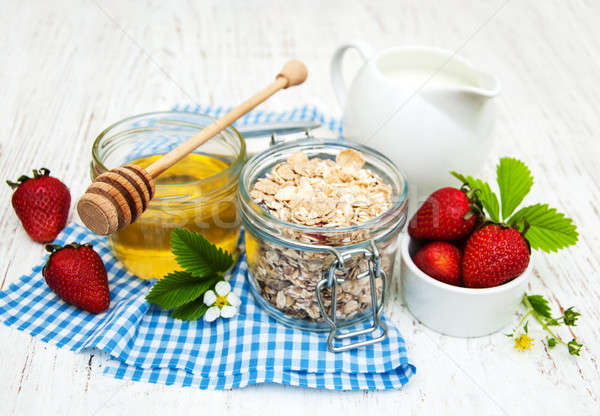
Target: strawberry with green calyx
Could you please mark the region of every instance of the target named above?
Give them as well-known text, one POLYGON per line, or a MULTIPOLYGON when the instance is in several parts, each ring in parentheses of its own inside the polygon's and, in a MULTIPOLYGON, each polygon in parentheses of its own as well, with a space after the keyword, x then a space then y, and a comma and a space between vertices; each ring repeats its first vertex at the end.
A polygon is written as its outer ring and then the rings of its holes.
POLYGON ((500 199, 495 194, 488 183, 470 176, 465 176, 455 172, 450 173, 472 189, 478 189, 477 195, 487 216, 487 222, 514 228, 521 232, 529 244, 531 249, 552 252, 575 244, 578 239, 577 229, 570 218, 545 204, 536 204, 523 207, 515 212, 530 190, 534 182, 531 172, 524 162, 514 158, 502 157, 496 169, 500 199))
POLYGON ((12 205, 25 230, 34 241, 41 242, 51 242, 66 225, 70 206, 71 198, 68 188, 58 179, 49 175, 50 171, 45 168, 33 171, 33 178, 23 175, 15 182, 7 181, 8 185, 15 190, 12 196, 12 205))
POLYGON ((106 311, 110 303, 110 296, 108 284, 107 273, 101 258, 94 250, 91 244, 84 244, 73 243, 63 246, 47 245, 45 249, 51 253, 42 271, 44 277, 50 289, 66 302, 94 314, 106 311))
POLYGON ((408 232, 411 237, 419 239, 446 241, 457 241, 466 237, 472 232, 481 216, 481 206, 476 196, 476 191, 463 186, 461 190, 447 186, 432 193, 414 215, 408 225, 408 232))
POLYGON ((554 251, 576 243, 578 238, 576 227, 569 218, 544 204, 529 205, 515 212, 533 185, 533 178, 529 169, 524 163, 516 159, 504 157, 500 159, 497 169, 497 182, 500 193, 500 201, 487 182, 454 172, 450 173, 472 189, 479 189, 478 197, 488 217, 487 221, 469 237, 465 247, 462 263, 463 283, 468 287, 489 287, 501 284, 519 275, 528 267, 531 249, 540 249, 547 252, 554 251))
POLYGON ((460 286, 461 276, 461 263, 462 253, 457 247, 447 242, 436 241, 427 244, 417 251, 413 259, 416 266, 425 273, 439 281, 456 286, 460 286))
POLYGON ((462 263, 462 275, 464 287, 475 288, 486 288, 500 285, 522 274, 528 266, 530 259, 530 251, 529 246, 518 230, 494 224, 488 224, 474 232, 467 242, 464 251, 462 263))

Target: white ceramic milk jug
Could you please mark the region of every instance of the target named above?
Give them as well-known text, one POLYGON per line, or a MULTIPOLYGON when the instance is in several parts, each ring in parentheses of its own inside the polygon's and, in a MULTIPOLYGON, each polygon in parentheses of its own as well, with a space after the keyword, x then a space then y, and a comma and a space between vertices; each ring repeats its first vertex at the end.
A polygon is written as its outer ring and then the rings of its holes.
POLYGON ((376 52, 362 40, 340 46, 335 53, 331 63, 331 73, 334 90, 340 104, 343 108, 343 133, 345 139, 363 143, 378 150, 392 159, 407 176, 410 184, 420 197, 440 187, 459 184, 447 173, 453 169, 469 175, 476 175, 491 147, 491 134, 495 120, 495 110, 492 98, 500 92, 500 84, 494 76, 474 68, 469 62, 450 51, 427 47, 396 47, 376 52), (342 56, 350 48, 356 48, 366 61, 346 91, 341 72, 342 56))

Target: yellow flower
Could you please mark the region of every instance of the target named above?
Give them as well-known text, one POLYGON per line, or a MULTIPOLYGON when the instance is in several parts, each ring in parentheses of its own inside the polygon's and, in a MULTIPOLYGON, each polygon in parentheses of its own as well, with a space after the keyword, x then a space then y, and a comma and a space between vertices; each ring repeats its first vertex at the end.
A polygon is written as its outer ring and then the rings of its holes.
POLYGON ((531 347, 533 343, 533 341, 529 336, 525 334, 522 334, 515 338, 515 349, 519 350, 519 351, 523 352, 526 350, 531 350, 531 347))

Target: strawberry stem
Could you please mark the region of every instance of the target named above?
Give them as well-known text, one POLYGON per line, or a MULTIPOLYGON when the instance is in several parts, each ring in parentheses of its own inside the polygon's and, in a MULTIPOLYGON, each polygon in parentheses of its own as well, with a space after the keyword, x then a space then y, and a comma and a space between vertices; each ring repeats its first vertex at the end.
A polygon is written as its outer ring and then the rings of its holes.
POLYGON ((550 329, 543 318, 536 312, 528 299, 526 295, 523 298, 523 302, 530 311, 526 315, 532 314, 534 317, 542 327, 546 331, 561 344, 566 345, 566 343, 550 329))
POLYGON ((49 253, 54 253, 54 252, 58 251, 63 248, 62 246, 58 245, 51 244, 47 244, 45 247, 46 251, 51 252, 49 253))
POLYGON ((519 323, 516 328, 515 332, 522 326, 526 318, 532 314, 533 310, 530 310, 524 315, 519 323))
POLYGON ((526 218, 523 218, 523 231, 522 229, 521 233, 524 237, 530 227, 530 225, 526 218))
POLYGON ((466 183, 461 187, 461 191, 464 192, 469 202, 470 209, 464 217, 465 220, 467 220, 474 215, 484 219, 483 207, 480 199, 478 195, 481 191, 477 188, 471 189, 466 183))
MULTIPOLYGON (((22 184, 28 180, 32 179, 26 175, 21 175, 17 180, 16 182, 8 181, 7 179, 7 183, 13 190, 17 188, 22 184)), ((44 176, 48 176, 50 174, 50 170, 46 168, 40 168, 39 170, 35 169, 32 170, 34 178, 39 178, 44 176)))
POLYGON ((65 248, 72 248, 76 249, 82 246, 92 247, 91 243, 83 243, 71 242, 73 243, 66 244, 63 246, 52 244, 47 244, 45 247, 46 251, 53 253, 65 248))
POLYGON ((34 178, 39 178, 44 176, 48 176, 50 174, 50 170, 46 168, 41 168, 38 170, 35 169, 33 170, 34 178))

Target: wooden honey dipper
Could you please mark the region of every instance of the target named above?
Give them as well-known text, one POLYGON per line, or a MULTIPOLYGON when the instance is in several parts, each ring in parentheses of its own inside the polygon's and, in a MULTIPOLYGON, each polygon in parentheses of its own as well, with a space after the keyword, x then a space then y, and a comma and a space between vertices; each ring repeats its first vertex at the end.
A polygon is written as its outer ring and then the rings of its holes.
POLYGON ((77 203, 77 211, 82 221, 92 232, 102 235, 108 235, 134 222, 144 211, 153 197, 155 189, 154 179, 205 142, 216 135, 242 116, 280 90, 303 83, 307 76, 307 68, 303 63, 297 60, 287 62, 271 84, 233 109, 169 152, 144 169, 134 164, 129 164, 119 168, 113 169, 98 176, 77 203))

